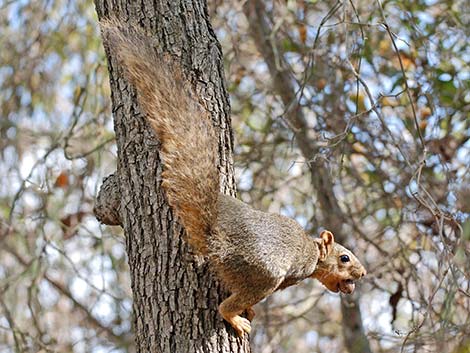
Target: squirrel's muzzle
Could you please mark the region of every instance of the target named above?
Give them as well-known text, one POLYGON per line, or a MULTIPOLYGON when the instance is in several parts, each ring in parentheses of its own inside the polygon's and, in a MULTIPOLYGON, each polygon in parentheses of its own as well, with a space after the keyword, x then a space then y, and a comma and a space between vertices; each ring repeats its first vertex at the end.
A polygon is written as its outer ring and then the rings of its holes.
POLYGON ((366 269, 362 266, 361 267, 358 271, 356 271, 352 274, 354 278, 355 279, 351 278, 345 280, 341 280, 338 284, 338 288, 342 293, 349 294, 353 293, 355 289, 355 280, 357 280, 365 276, 367 273, 366 269))

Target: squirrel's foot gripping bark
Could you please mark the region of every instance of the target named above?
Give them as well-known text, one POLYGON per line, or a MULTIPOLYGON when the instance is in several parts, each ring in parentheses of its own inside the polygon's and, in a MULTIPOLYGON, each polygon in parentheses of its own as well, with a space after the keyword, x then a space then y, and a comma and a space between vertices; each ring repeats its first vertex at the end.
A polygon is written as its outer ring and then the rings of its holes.
POLYGON ((235 316, 230 318, 224 317, 224 319, 228 321, 235 330, 240 337, 243 337, 245 331, 248 335, 251 331, 251 325, 249 320, 238 315, 235 316))
POLYGON ((241 299, 244 297, 237 294, 233 294, 221 303, 218 310, 222 317, 232 326, 239 336, 243 336, 245 332, 249 334, 251 330, 251 325, 249 320, 240 316, 245 310, 251 309, 251 306, 245 307, 241 299))
MULTIPOLYGON (((251 330, 251 326, 250 322, 256 314, 252 308, 252 306, 266 296, 265 292, 261 293, 260 291, 257 296, 246 294, 235 293, 233 294, 221 303, 218 310, 221 315, 234 329, 241 338, 245 333, 249 334, 251 330), (244 312, 246 312, 248 318, 244 318, 240 316, 244 312)), ((272 290, 268 291, 272 293, 272 290)))

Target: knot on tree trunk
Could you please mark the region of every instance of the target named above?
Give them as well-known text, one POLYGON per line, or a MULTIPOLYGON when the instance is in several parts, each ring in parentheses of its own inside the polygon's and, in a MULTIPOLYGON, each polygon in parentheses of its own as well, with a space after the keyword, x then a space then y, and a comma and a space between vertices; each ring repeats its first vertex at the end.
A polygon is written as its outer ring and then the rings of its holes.
POLYGON ((120 211, 120 190, 117 175, 112 174, 107 177, 103 179, 103 183, 97 196, 94 208, 94 213, 97 220, 104 224, 109 225, 122 225, 120 211))

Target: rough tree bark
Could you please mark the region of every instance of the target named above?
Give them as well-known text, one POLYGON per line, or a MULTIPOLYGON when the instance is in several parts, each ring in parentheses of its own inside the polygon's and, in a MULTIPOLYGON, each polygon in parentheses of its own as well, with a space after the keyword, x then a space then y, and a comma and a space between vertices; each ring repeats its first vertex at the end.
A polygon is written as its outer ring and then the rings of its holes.
MULTIPOLYGON (((100 192, 95 210, 98 219, 107 224, 119 224, 124 228, 131 276, 134 305, 134 325, 137 352, 250 352, 248 340, 237 338, 232 329, 227 327, 217 312, 217 306, 227 295, 211 274, 204 260, 194 257, 183 240, 181 227, 175 222, 160 187, 162 166, 158 152, 158 142, 139 110, 134 91, 122 76, 123 71, 117 63, 111 52, 107 50, 107 55, 110 78, 115 129, 118 151, 117 172, 106 180, 100 192)), ((234 195, 235 185, 233 176, 232 153, 233 141, 229 115, 230 108, 224 79, 221 49, 210 24, 205 0, 144 0, 137 2, 122 0, 94 0, 99 18, 116 18, 133 26, 138 26, 155 38, 156 50, 170 55, 180 62, 185 74, 194 85, 199 96, 219 130, 219 167, 223 191, 234 195)))

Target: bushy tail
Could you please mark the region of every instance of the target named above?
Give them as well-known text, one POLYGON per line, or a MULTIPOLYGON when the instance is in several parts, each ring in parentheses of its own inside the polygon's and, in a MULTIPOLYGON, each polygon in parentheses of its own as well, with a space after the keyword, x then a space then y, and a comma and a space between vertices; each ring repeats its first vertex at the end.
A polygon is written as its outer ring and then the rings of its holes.
POLYGON ((138 101, 151 126, 155 131, 161 143, 161 154, 164 165, 162 186, 166 192, 169 204, 185 228, 190 245, 197 251, 203 254, 207 253, 206 236, 211 232, 217 217, 217 201, 219 190, 219 177, 217 167, 217 151, 218 143, 217 136, 209 116, 192 96, 192 91, 177 65, 157 55, 152 46, 151 38, 140 32, 115 22, 102 22, 101 26, 104 39, 112 52, 116 54, 119 61, 124 67, 127 79, 137 89, 138 101))

